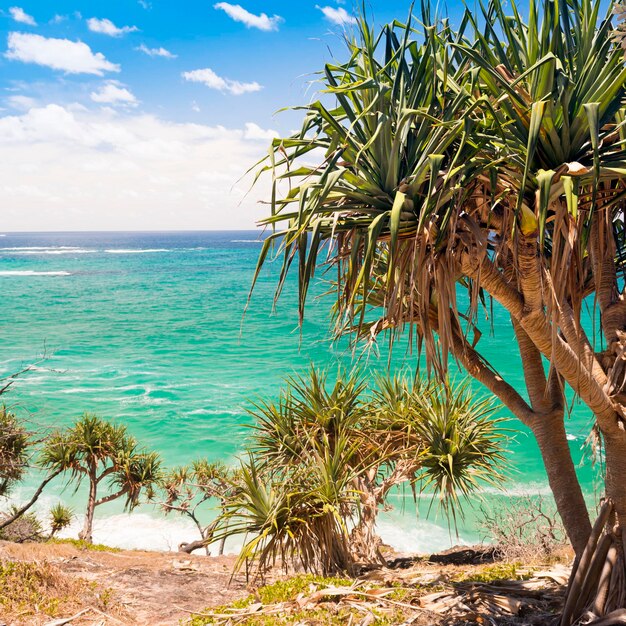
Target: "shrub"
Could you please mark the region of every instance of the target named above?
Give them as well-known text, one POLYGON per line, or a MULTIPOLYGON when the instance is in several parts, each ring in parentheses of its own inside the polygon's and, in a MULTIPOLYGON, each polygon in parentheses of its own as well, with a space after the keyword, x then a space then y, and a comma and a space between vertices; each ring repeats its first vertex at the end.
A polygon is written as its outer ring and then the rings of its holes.
MULTIPOLYGON (((39 541, 43 539, 43 529, 41 524, 37 517, 34 513, 26 513, 19 517, 8 525, 0 530, 0 539, 20 543, 27 541, 39 541)), ((0 516, 0 521, 14 514, 17 509, 14 505, 8 514, 4 514, 0 516)))
POLYGON ((564 528, 553 500, 537 495, 524 494, 520 496, 510 496, 506 506, 496 504, 481 507, 482 518, 480 522, 480 526, 486 538, 494 543, 500 556, 509 561, 519 560, 525 562, 552 558, 568 543, 564 528))

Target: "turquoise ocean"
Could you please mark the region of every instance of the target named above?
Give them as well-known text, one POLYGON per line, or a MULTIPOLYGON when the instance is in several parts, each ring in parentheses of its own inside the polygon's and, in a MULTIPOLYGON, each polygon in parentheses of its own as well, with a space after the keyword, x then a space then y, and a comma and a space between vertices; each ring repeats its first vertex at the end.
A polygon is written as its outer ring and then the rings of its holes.
MULTIPOLYGON (((143 445, 159 451, 167 465, 184 464, 199 456, 234 463, 245 444, 251 399, 275 398, 285 377, 305 370, 311 363, 331 371, 357 363, 346 343, 331 342, 330 298, 321 279, 311 298, 302 330, 298 328, 295 274, 290 278, 275 310, 272 301, 281 261, 270 262, 262 273, 245 317, 244 312, 260 246, 258 231, 152 233, 0 233, 0 378, 34 362, 37 366, 19 378, 2 400, 38 431, 69 423, 85 411, 122 421, 143 445)), ((420 500, 417 511, 410 495, 398 493, 394 510, 381 516, 380 533, 387 542, 401 550, 426 552, 480 539, 475 510, 470 507, 457 537, 441 516, 427 515, 428 499, 420 500)), ((114 503, 98 510, 94 540, 118 546, 166 549, 194 536, 192 528, 181 518, 163 517, 154 507, 145 506, 129 517, 114 503)), ((508 444, 510 467, 506 496, 487 489, 483 498, 504 507, 517 494, 549 494, 537 447, 524 430, 514 433, 508 444)), ((490 361, 511 384, 523 390, 520 362, 508 317, 495 308, 493 319, 486 321, 481 346, 490 361)), ((584 408, 574 405, 566 428, 586 493, 593 498, 595 474, 582 450, 592 418, 584 408)), ((385 345, 360 357, 360 367, 373 372, 388 367, 414 369, 418 357, 401 341, 395 346, 391 359, 385 345)), ((57 500, 69 501, 79 514, 82 494, 58 482, 49 489, 37 508, 40 513, 57 500)), ((25 500, 38 482, 33 474, 13 494, 14 502, 25 500)), ((79 517, 67 534, 76 536, 79 517)))

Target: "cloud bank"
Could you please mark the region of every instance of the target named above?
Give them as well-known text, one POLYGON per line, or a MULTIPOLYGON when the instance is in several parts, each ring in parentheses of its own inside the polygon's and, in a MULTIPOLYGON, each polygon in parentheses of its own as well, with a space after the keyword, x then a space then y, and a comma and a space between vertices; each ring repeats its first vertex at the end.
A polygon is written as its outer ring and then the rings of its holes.
POLYGON ((100 53, 93 53, 90 47, 82 42, 65 39, 47 38, 39 35, 16 32, 10 32, 8 38, 8 49, 5 55, 9 59, 28 63, 32 63, 73 74, 87 73, 101 76, 105 72, 120 72, 120 66, 110 62, 100 53))
POLYGON ((267 211, 258 205, 258 199, 269 197, 269 181, 264 181, 246 197, 250 181, 238 182, 244 171, 265 153, 267 141, 277 134, 250 122, 239 129, 188 123, 172 123, 151 115, 129 112, 120 115, 109 109, 87 109, 80 105, 64 106, 50 104, 33 107, 21 114, 0 116, 0 159, 4 164, 0 171, 0 194, 3 199, 3 228, 10 230, 31 230, 34 223, 41 230, 190 229, 250 228, 267 211))

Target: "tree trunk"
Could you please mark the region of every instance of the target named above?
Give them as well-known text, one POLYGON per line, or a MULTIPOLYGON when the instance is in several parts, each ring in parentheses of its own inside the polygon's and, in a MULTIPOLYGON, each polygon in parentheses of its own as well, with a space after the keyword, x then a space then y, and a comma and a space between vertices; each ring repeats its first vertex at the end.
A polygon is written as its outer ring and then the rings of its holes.
POLYGON ((207 549, 207 541, 211 542, 210 539, 203 539, 199 540, 195 540, 191 542, 183 542, 179 544, 178 548, 178 552, 190 554, 195 550, 203 548, 207 549))
POLYGON ((369 565, 386 565, 386 562, 380 551, 381 540, 376 532, 376 522, 379 502, 373 487, 368 481, 360 480, 357 486, 360 496, 360 503, 359 520, 351 533, 350 549, 356 561, 369 565))
MULTIPOLYGON (((604 434, 605 458, 606 468, 606 495, 613 501, 617 518, 622 529, 626 529, 626 432, 618 428, 614 433, 608 434, 604 434)), ((626 534, 624 538, 626 543, 626 534)))
POLYGON ((198 522, 196 522, 201 534, 202 538, 201 540, 197 540, 190 542, 184 542, 178 545, 178 551, 190 554, 194 551, 201 548, 205 548, 206 555, 210 556, 208 545, 212 542, 214 534, 218 524, 217 519, 204 529, 203 530, 198 522))
POLYGON ((83 529, 79 534, 79 539, 80 539, 90 544, 92 543, 92 531, 95 507, 97 498, 97 482, 94 476, 90 476, 90 483, 88 499, 83 529))
POLYGON ((589 626, 614 626, 618 624, 626 624, 625 616, 626 594, 626 572, 621 529, 614 524, 615 516, 614 502, 610 499, 606 499, 600 509, 599 515, 593 528, 587 545, 579 561, 575 562, 570 578, 559 626, 570 626, 583 623, 589 626))
POLYGON ((563 522, 567 534, 578 559, 580 557, 587 543, 591 530, 591 525, 587 508, 571 456, 562 415, 538 416, 532 427, 533 433, 538 443, 548 478, 550 488, 554 496, 558 512, 563 522))

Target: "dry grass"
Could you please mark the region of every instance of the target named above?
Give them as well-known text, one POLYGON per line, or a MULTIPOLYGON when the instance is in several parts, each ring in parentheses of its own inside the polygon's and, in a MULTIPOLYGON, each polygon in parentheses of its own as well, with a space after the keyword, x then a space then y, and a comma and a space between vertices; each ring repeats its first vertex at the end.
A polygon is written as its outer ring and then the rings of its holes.
POLYGON ((107 549, 103 546, 95 550, 86 548, 77 542, 13 543, 0 541, 0 563, 19 563, 33 571, 41 569, 54 575, 37 584, 41 589, 40 596, 59 600, 58 606, 39 607, 34 613, 31 599, 18 589, 8 594, 14 604, 24 599, 24 609, 9 609, 0 604, 0 623, 12 626, 41 626, 61 617, 67 618, 87 609, 86 613, 71 622, 72 626, 92 626, 96 624, 135 626, 176 626, 180 619, 211 604, 220 605, 247 596, 245 582, 238 578, 231 580, 234 557, 208 558, 202 556, 132 550, 107 549), (101 616, 98 611, 107 613, 108 617, 101 616))
POLYGON ((474 560, 454 560, 448 554, 446 564, 420 559, 398 558, 391 567, 364 572, 358 579, 327 579, 303 574, 286 578, 278 567, 269 574, 268 585, 260 588, 248 585, 241 576, 230 579, 235 557, 215 557, 136 551, 85 550, 70 543, 18 543, 0 542, 0 622, 16 626, 40 626, 87 611, 72 621, 71 625, 175 626, 179 624, 245 624, 249 626, 279 626, 291 624, 325 626, 376 624, 392 626, 411 620, 412 626, 445 626, 467 624, 545 625, 546 619, 558 610, 569 571, 566 566, 528 567, 503 562, 474 564, 474 560))
POLYGON ((0 605, 2 617, 9 623, 33 626, 37 624, 44 623, 55 617, 72 615, 88 605, 100 611, 116 611, 115 600, 111 591, 97 584, 66 575, 54 565, 46 561, 32 562, 0 560, 0 605))

